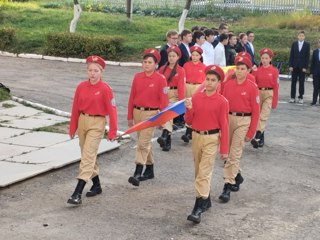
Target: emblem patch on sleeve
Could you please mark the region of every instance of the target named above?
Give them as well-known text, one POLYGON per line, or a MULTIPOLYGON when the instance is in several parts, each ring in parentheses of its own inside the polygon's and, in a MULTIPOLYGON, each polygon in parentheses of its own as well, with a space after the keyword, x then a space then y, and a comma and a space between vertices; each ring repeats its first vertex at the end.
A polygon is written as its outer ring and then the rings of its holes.
POLYGON ((115 98, 112 98, 111 101, 111 105, 115 107, 116 105, 116 103, 115 98))
POLYGON ((256 103, 260 104, 259 103, 260 101, 259 96, 256 96, 256 103))
POLYGON ((164 87, 163 89, 163 93, 166 94, 168 94, 168 87, 164 87))

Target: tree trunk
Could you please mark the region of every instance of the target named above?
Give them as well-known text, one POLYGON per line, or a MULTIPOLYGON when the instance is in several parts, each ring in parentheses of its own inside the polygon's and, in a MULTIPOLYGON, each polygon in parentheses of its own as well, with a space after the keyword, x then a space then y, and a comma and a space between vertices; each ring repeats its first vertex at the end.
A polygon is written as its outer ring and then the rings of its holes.
POLYGON ((77 23, 81 14, 82 10, 80 5, 78 1, 79 0, 74 0, 74 17, 72 21, 71 22, 70 27, 70 31, 71 33, 75 32, 77 23))
POLYGON ((133 0, 127 0, 127 19, 129 23, 132 21, 133 5, 133 0))
POLYGON ((179 33, 180 33, 184 30, 184 26, 185 22, 188 12, 190 9, 192 0, 186 0, 186 3, 181 16, 179 22, 179 27, 178 25, 179 33))

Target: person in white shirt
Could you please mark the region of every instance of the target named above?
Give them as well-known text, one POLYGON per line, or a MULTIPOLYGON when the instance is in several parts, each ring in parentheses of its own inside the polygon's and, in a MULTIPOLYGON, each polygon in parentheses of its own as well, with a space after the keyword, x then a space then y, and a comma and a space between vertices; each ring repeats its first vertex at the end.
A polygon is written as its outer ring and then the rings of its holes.
POLYGON ((194 46, 196 46, 201 47, 205 41, 205 34, 201 31, 195 31, 193 34, 193 38, 195 43, 194 46))
POLYGON ((203 56, 203 63, 208 66, 209 65, 213 65, 214 63, 214 49, 212 44, 214 39, 214 31, 211 29, 207 29, 204 31, 205 37, 205 41, 201 47, 203 51, 202 58, 203 56))
POLYGON ((215 47, 214 52, 214 61, 215 65, 217 65, 221 67, 225 67, 226 65, 225 47, 228 43, 228 38, 229 40, 228 34, 224 33, 222 34, 221 34, 219 38, 219 42, 217 46, 215 47))

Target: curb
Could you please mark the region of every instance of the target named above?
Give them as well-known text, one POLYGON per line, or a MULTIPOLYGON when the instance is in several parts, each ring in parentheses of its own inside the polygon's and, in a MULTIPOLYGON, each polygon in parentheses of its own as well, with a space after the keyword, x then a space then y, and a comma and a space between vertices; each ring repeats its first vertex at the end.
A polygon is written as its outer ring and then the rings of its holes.
MULTIPOLYGON (((13 57, 21 58, 34 59, 41 59, 55 61, 69 62, 76 63, 86 63, 86 59, 70 58, 58 57, 41 55, 37 54, 33 54, 21 53, 20 54, 12 53, 4 51, 0 51, 0 56, 13 57)), ((142 63, 132 62, 121 62, 109 61, 105 61, 106 65, 114 66, 133 67, 141 67, 142 65, 142 63)))
MULTIPOLYGON (((69 118, 71 117, 71 114, 69 112, 65 112, 54 108, 50 107, 37 103, 31 102, 33 101, 24 100, 24 99, 13 96, 11 96, 11 99, 16 102, 26 105, 42 110, 44 110, 52 112, 56 115, 69 118)), ((125 135, 121 137, 125 139, 131 138, 130 137, 130 135, 128 134, 125 135)), ((121 135, 125 132, 119 131, 117 131, 117 135, 121 135)), ((107 126, 105 128, 107 132, 109 130, 109 126, 107 126)))

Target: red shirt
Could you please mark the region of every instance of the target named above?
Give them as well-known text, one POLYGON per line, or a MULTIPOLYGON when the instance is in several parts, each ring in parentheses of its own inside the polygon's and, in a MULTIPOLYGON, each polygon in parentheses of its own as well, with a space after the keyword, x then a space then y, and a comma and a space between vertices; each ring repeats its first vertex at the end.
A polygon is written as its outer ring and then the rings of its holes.
MULTIPOLYGON (((233 79, 236 79, 235 72, 235 70, 234 69, 230 69, 227 74, 225 80, 222 82, 221 83, 220 90, 222 94, 223 90, 223 89, 226 82, 233 79)), ((257 83, 256 82, 255 76, 250 73, 247 74, 247 79, 253 82, 253 83, 257 83)))
MULTIPOLYGON (((171 78, 169 82, 167 81, 167 85, 170 87, 177 87, 178 95, 178 100, 181 100, 185 98, 185 71, 183 68, 178 65, 176 67, 176 74, 171 78)), ((167 67, 165 72, 163 72, 165 68, 165 66, 163 66, 159 69, 159 73, 163 74, 166 78, 167 80, 169 76, 172 70, 168 67, 167 67)))
POLYGON ((253 73, 254 77, 255 75, 257 86, 258 84, 258 88, 273 88, 273 95, 272 108, 275 109, 277 105, 278 101, 278 88, 279 90, 278 80, 279 74, 277 69, 271 65, 269 67, 265 67, 261 66, 255 71, 253 73))
POLYGON ((186 77, 186 83, 194 83, 201 84, 205 79, 205 71, 206 65, 205 65, 201 62, 197 62, 199 63, 195 64, 191 61, 190 61, 186 63, 185 63, 183 67, 185 69, 186 77))
POLYGON ((259 94, 258 89, 256 84, 247 79, 243 82, 241 84, 237 83, 237 79, 233 80, 230 80, 225 83, 223 90, 223 96, 228 100, 230 112, 251 113, 251 120, 249 129, 246 136, 251 139, 254 136, 258 122, 259 118, 260 107, 259 100, 259 94))
POLYGON ((168 102, 167 91, 168 91, 167 87, 167 83, 165 77, 161 73, 155 72, 149 76, 146 75, 145 72, 135 74, 131 87, 131 90, 128 103, 128 109, 127 120, 133 120, 133 110, 134 106, 140 107, 151 108, 158 108, 161 110, 168 106, 168 102))
POLYGON ((228 117, 229 107, 228 102, 225 97, 224 97, 218 93, 214 93, 212 96, 207 96, 205 92, 197 92, 192 97, 192 109, 186 110, 185 117, 186 123, 192 125, 192 128, 199 131, 216 129, 220 129, 220 154, 228 154, 228 117))
POLYGON ((74 97, 70 122, 69 135, 74 135, 78 127, 78 122, 79 116, 82 112, 91 115, 97 115, 104 116, 109 115, 110 123, 110 129, 108 133, 108 139, 112 139, 116 137, 117 129, 117 113, 114 99, 112 90, 110 86, 106 83, 101 80, 93 85, 92 85, 89 80, 80 83, 77 87, 74 97))

